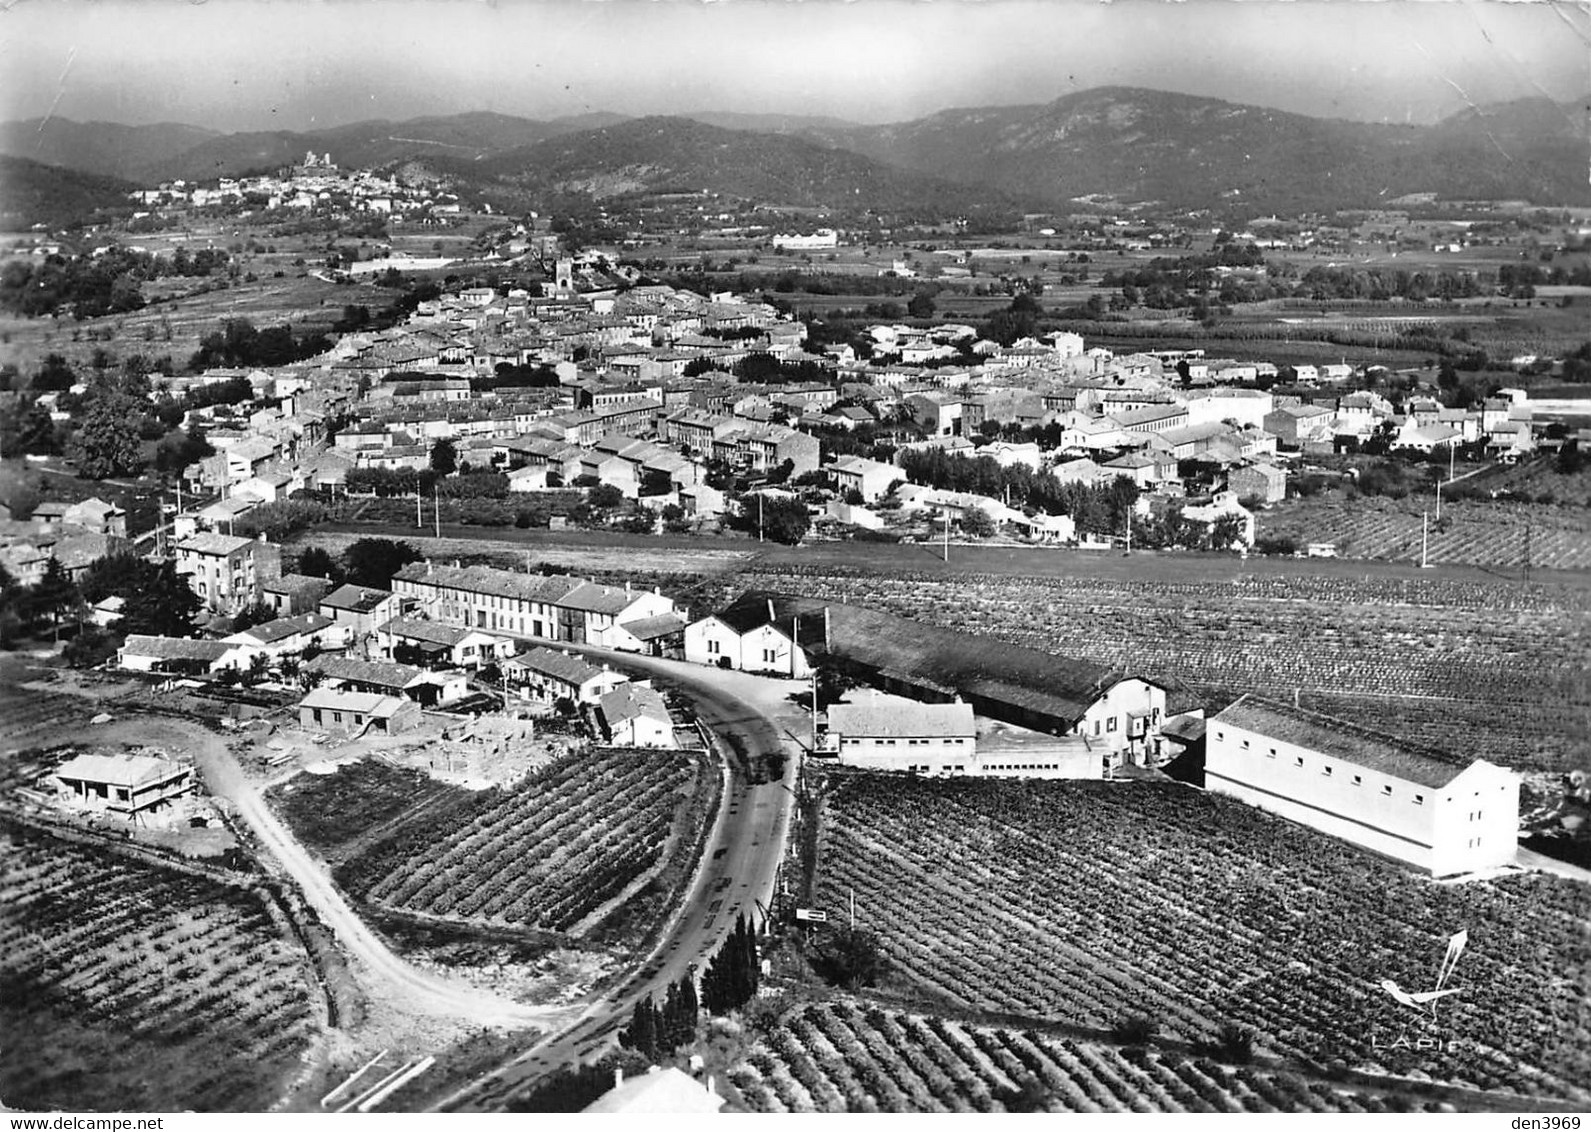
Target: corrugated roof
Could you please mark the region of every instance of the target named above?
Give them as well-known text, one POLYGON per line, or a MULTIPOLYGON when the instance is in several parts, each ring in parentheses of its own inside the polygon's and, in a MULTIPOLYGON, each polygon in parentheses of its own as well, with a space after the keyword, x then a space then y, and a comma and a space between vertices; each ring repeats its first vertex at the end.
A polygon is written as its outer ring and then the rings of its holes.
POLYGON ((233 635, 233 639, 247 637, 265 644, 277 642, 294 636, 321 631, 335 624, 332 620, 318 613, 307 613, 277 619, 257 625, 233 635))
POLYGON ((1403 780, 1434 787, 1445 785, 1465 769, 1466 764, 1442 752, 1412 744, 1357 724, 1247 694, 1211 719, 1212 726, 1223 723, 1338 758, 1368 769, 1374 769, 1403 780))

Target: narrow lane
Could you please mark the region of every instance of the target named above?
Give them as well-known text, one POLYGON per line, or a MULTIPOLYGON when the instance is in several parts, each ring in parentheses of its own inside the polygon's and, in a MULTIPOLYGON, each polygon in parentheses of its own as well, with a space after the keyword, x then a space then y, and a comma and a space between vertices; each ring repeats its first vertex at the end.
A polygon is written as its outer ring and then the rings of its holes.
POLYGON ((753 786, 736 774, 725 797, 721 823, 708 843, 686 900, 655 948, 631 975, 587 1007, 576 1021, 434 1106, 443 1111, 497 1111, 546 1075, 568 1063, 596 1057, 628 1022, 636 1002, 647 995, 661 998, 669 984, 706 965, 743 913, 759 921, 771 900, 788 833, 799 749, 782 734, 775 697, 786 692, 789 685, 678 662, 559 644, 660 679, 690 697, 699 718, 722 743, 733 734, 751 760, 773 752, 787 756, 782 780, 753 786))

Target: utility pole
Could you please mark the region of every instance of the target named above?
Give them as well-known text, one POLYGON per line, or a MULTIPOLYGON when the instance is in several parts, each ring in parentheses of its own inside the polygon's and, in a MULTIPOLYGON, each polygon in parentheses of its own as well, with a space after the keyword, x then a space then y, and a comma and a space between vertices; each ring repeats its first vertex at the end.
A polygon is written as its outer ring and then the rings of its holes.
POLYGON ((943 558, 945 563, 948 564, 948 554, 950 531, 950 510, 947 504, 944 513, 944 518, 945 522, 943 540, 943 558))
POLYGON ((763 509, 764 497, 760 492, 758 495, 758 534, 759 542, 764 542, 764 526, 763 509))
POLYGON ((815 753, 818 741, 818 713, 819 709, 818 692, 818 676, 817 671, 814 667, 810 673, 812 705, 811 718, 811 750, 815 753))
POLYGON ((1436 485, 1436 510, 1435 514, 1436 520, 1440 525, 1441 517, 1441 496, 1442 482, 1438 481, 1436 485))
POLYGON ((434 482, 433 487, 434 496, 433 503, 434 533, 437 538, 440 539, 439 497, 439 486, 434 482))
POLYGON ((420 491, 417 482, 416 491, 416 528, 423 528, 423 517, 420 491))
POLYGON ((1429 516, 1428 512, 1422 512, 1422 545, 1420 565, 1422 569, 1430 567, 1427 559, 1428 541, 1428 520, 1429 516))

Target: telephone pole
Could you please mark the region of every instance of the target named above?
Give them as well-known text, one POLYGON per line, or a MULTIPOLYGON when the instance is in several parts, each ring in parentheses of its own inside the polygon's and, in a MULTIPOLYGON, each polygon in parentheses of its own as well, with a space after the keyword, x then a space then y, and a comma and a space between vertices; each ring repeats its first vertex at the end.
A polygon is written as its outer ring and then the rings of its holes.
POLYGON ((433 507, 434 529, 435 537, 440 538, 439 486, 434 482, 433 487, 434 496, 433 499, 433 507))

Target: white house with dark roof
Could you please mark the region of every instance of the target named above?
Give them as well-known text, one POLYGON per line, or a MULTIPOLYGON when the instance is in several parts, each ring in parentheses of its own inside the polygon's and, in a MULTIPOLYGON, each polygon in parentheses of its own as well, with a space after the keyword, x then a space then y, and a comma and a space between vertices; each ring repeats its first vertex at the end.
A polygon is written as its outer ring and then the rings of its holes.
POLYGON ((420 706, 416 702, 402 697, 322 687, 311 690, 298 704, 300 723, 304 727, 353 734, 366 729, 383 734, 397 734, 418 725, 422 718, 420 706))
POLYGON ((684 633, 684 656, 687 661, 714 666, 804 679, 812 673, 809 651, 824 644, 824 622, 822 616, 777 615, 771 601, 749 594, 724 609, 690 624, 684 633))
POLYGON ((598 709, 611 741, 616 746, 677 748, 672 721, 661 695, 646 683, 628 682, 601 696, 598 701, 598 709))
POLYGON ((454 668, 477 669, 511 653, 512 641, 485 632, 434 621, 400 617, 391 619, 377 629, 376 640, 382 658, 401 663, 411 663, 431 668, 454 668))
POLYGON ((263 650, 251 643, 167 637, 153 635, 129 634, 118 652, 118 667, 130 671, 175 675, 208 675, 228 668, 240 671, 248 669, 255 656, 263 655, 263 650))
POLYGON ((345 584, 329 592, 319 601, 318 612, 346 629, 356 639, 372 634, 379 626, 402 612, 404 603, 402 598, 387 590, 350 584, 345 584))
POLYGON ((1238 700, 1209 721, 1206 731, 1206 787, 1443 877, 1511 864, 1515 859, 1518 833, 1519 776, 1482 758, 1463 761, 1394 739, 1370 728, 1250 695, 1238 700))
POLYGON ((312 612, 276 619, 256 625, 223 638, 224 642, 255 646, 274 659, 284 656, 300 654, 312 646, 324 649, 342 649, 348 644, 349 631, 321 614, 312 612))
POLYGON ((577 704, 593 704, 599 702, 602 697, 628 681, 628 677, 604 666, 599 668, 572 654, 544 647, 537 647, 503 662, 502 669, 511 687, 517 688, 523 698, 550 704, 566 698, 577 704))

